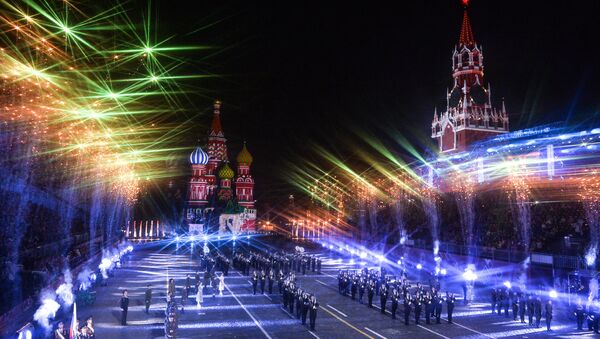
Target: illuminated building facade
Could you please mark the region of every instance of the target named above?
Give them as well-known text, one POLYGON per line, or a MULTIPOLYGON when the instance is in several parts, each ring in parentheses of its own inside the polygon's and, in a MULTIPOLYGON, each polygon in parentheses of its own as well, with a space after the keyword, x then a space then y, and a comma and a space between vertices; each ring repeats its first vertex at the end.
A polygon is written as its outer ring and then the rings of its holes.
POLYGON ((207 153, 198 145, 189 156, 192 172, 188 185, 188 194, 187 205, 185 214, 190 233, 205 233, 218 226, 219 232, 255 232, 256 213, 253 196, 254 182, 250 169, 253 159, 245 143, 236 158, 237 164, 237 176, 229 164, 227 152, 227 140, 224 135, 220 118, 221 102, 217 100, 214 104, 213 117, 206 147, 207 153))

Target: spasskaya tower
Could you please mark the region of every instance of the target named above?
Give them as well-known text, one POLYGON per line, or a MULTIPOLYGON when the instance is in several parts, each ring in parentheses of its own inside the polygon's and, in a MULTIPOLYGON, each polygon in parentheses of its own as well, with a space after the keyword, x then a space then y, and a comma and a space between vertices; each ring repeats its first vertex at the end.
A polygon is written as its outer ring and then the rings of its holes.
POLYGON ((463 151, 474 142, 492 137, 509 131, 509 120, 503 101, 500 109, 493 107, 491 99, 491 85, 484 83, 483 47, 476 43, 471 26, 467 8, 468 0, 463 0, 463 5, 465 6, 459 40, 452 54, 452 68, 453 86, 451 90, 447 92, 446 109, 439 114, 435 108, 432 124, 432 138, 437 140, 440 153, 463 151))

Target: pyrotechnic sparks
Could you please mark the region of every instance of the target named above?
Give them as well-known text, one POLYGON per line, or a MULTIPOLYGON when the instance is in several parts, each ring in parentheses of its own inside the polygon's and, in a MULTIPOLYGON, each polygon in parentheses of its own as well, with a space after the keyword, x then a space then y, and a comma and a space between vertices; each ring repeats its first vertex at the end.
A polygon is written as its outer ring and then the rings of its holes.
POLYGON ((531 236, 530 218, 531 210, 530 202, 531 194, 531 190, 528 181, 528 171, 525 162, 520 159, 508 160, 510 165, 506 167, 508 171, 506 183, 506 190, 508 197, 512 202, 516 208, 515 213, 516 217, 517 217, 521 241, 526 251, 529 249, 531 236))
POLYGON ((67 2, 59 4, 43 1, 27 1, 21 6, 4 3, 0 21, 3 25, 0 71, 2 129, 14 136, 9 140, 4 140, 2 145, 9 155, 4 163, 26 161, 50 173, 64 173, 55 178, 56 183, 66 180, 74 182, 81 187, 99 185, 106 186, 105 191, 132 202, 137 196, 143 179, 150 179, 166 176, 163 170, 155 169, 177 148, 168 144, 182 131, 175 125, 169 125, 166 119, 172 112, 180 111, 178 95, 183 93, 179 80, 195 77, 175 74, 182 61, 176 57, 176 52, 200 47, 179 47, 167 45, 167 40, 156 42, 151 39, 152 34, 151 17, 146 17, 141 33, 127 16, 127 10, 120 5, 107 9, 90 8, 80 9, 67 2))
POLYGON ((600 244, 600 177, 596 170, 587 170, 584 175, 580 180, 580 191, 579 195, 584 207, 589 227, 590 241, 585 258, 586 256, 587 265, 593 265, 596 261, 597 256, 600 244))

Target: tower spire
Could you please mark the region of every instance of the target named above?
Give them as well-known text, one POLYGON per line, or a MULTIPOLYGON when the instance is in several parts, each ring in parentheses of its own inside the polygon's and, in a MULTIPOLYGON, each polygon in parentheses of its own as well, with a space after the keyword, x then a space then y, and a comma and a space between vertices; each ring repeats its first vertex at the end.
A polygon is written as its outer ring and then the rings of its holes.
POLYGON ((468 0, 463 0, 464 10, 462 25, 459 40, 459 45, 475 46, 475 41, 471 26, 470 21, 468 14, 468 0))

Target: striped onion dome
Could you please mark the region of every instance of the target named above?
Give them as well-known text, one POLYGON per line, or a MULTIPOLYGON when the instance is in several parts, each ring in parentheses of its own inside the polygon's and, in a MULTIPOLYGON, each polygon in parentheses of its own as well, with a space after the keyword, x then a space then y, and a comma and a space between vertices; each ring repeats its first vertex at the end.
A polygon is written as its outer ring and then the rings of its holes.
POLYGON ((219 178, 222 179, 232 179, 235 175, 234 171, 232 169, 229 165, 227 161, 221 168, 218 173, 219 178))
POLYGON ((244 142, 243 148, 237 156, 236 160, 239 165, 245 165, 250 166, 253 160, 252 156, 249 152, 246 147, 246 143, 244 142))
POLYGON ((190 155, 190 163, 193 165, 206 165, 208 162, 209 158, 208 154, 203 151, 199 145, 190 155))

